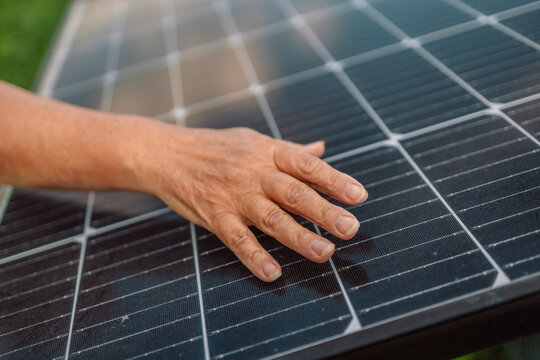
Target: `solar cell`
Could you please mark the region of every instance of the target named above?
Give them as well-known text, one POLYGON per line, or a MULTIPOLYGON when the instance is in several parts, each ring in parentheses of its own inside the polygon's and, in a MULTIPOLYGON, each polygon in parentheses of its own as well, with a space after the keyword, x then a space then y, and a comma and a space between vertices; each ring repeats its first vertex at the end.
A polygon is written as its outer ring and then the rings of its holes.
POLYGON ((414 358, 459 355, 470 337, 479 346, 539 330, 537 321, 540 284, 539 200, 540 196, 540 65, 537 16, 540 2, 527 0, 360 1, 294 0, 159 0, 75 0, 39 87, 40 93, 81 106, 110 111, 150 116, 184 126, 214 128, 249 127, 268 135, 302 143, 326 139, 326 161, 361 181, 371 196, 367 203, 347 207, 363 224, 353 240, 342 241, 297 216, 301 223, 335 242, 337 251, 327 264, 312 263, 255 229, 258 240, 283 265, 283 276, 272 284, 258 281, 214 235, 176 216, 163 202, 147 195, 119 192, 73 193, 2 188, 0 205, 0 358, 17 358, 137 358, 321 358, 333 355, 414 358))

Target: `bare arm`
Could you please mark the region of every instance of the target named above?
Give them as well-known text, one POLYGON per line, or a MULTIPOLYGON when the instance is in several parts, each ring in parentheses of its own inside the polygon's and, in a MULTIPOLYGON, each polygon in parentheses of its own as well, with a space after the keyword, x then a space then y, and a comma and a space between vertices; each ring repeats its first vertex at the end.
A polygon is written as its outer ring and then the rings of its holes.
POLYGON ((367 193, 358 181, 332 168, 318 158, 324 153, 324 144, 320 142, 305 146, 274 139, 251 130, 240 128, 221 130, 182 128, 141 117, 103 113, 44 99, 0 81, 0 182, 25 187, 96 190, 123 189, 148 193, 159 197, 181 215, 215 233, 259 279, 271 282, 281 275, 279 264, 263 249, 247 226, 254 225, 292 249, 317 263, 327 261, 334 252, 334 244, 299 225, 285 210, 299 214, 339 237, 348 240, 357 232, 359 223, 349 212, 324 200, 312 187, 346 204, 355 204, 367 200, 367 193))

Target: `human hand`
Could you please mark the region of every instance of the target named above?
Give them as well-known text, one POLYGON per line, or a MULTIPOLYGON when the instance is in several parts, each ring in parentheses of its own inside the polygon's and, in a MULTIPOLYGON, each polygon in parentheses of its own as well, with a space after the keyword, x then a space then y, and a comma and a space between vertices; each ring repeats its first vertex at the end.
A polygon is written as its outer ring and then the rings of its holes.
POLYGON ((263 281, 273 281, 281 275, 281 268, 275 259, 260 245, 248 226, 253 225, 298 253, 315 262, 326 262, 332 255, 335 248, 333 243, 297 223, 286 211, 298 214, 311 221, 343 240, 352 238, 358 230, 360 224, 351 213, 340 207, 332 204, 319 195, 313 188, 345 204, 352 205, 365 201, 368 195, 362 185, 353 178, 334 169, 319 158, 324 152, 324 142, 319 142, 304 146, 281 140, 276 140, 247 128, 236 128, 224 130, 190 129, 165 126, 159 131, 149 135, 156 153, 142 153, 141 159, 144 163, 146 191, 158 196, 179 214, 215 233, 253 274, 263 281))

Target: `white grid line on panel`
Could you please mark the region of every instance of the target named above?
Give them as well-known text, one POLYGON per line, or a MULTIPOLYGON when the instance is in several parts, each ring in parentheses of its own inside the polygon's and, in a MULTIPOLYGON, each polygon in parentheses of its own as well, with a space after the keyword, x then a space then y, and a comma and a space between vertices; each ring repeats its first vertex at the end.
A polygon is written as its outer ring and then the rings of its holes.
POLYGON ((220 359, 231 355, 240 352, 259 346, 263 344, 267 344, 274 341, 303 332, 319 327, 323 326, 330 323, 338 321, 342 321, 350 317, 350 315, 344 315, 346 316, 341 316, 333 319, 322 322, 303 328, 271 338, 267 339, 263 341, 251 344, 238 349, 233 350, 225 353, 220 354, 215 356, 215 358, 220 359))
MULTIPOLYGON (((497 271, 499 275, 494 284, 497 286, 510 282, 508 277, 501 268, 481 244, 458 216, 451 206, 447 202, 408 153, 399 142, 399 135, 392 133, 351 80, 342 68, 338 67, 336 73, 338 77, 346 87, 362 106, 375 122, 394 144, 394 145, 400 152, 422 179, 430 188, 469 236, 486 258, 497 271)), ((298 27, 309 42, 325 61, 330 62, 335 62, 335 60, 323 44, 302 17, 287 0, 283 0, 284 7, 292 15, 299 19, 298 23, 302 25, 298 27)), ((367 4, 363 9, 371 18, 392 33, 401 32, 399 33, 404 34, 400 29, 367 4)), ((397 38, 407 38, 405 34, 397 38)))
POLYGON ((427 289, 405 296, 389 301, 367 308, 361 310, 362 313, 366 313, 375 309, 393 304, 394 303, 402 301, 418 296, 431 292, 466 281, 476 278, 480 276, 484 276, 496 270, 489 270, 487 271, 478 273, 446 283, 427 289))
MULTIPOLYGON (((31 263, 34 263, 41 260, 49 258, 52 256, 63 254, 70 251, 74 249, 74 247, 79 243, 71 239, 66 239, 65 243, 73 242, 72 247, 59 250, 52 252, 47 253, 49 254, 42 254, 38 256, 35 256, 24 261, 13 264, 8 265, 0 269, 0 274, 5 271, 11 270, 25 266, 31 263)), ((0 259, 0 264, 5 264, 1 261, 0 259)))
MULTIPOLYGON (((195 274, 191 274, 180 278, 178 278, 164 282, 145 288, 123 295, 119 296, 115 298, 106 300, 96 304, 90 305, 84 308, 80 308, 77 312, 83 312, 90 309, 94 308, 120 300, 146 292, 157 289, 161 287, 169 285, 195 276, 195 274)), ((187 295, 177 298, 177 300, 185 299, 195 295, 198 293, 192 293, 187 295)))
POLYGON ((206 360, 210 360, 210 354, 208 340, 208 334, 206 326, 205 312, 203 294, 202 296, 201 272, 200 268, 197 241, 196 226, 192 223, 190 223, 190 228, 192 245, 194 265, 195 267, 197 284, 198 292, 199 306, 201 321, 201 325, 205 358, 206 360))
POLYGON ((509 18, 518 16, 535 10, 540 9, 540 1, 535 1, 530 3, 519 6, 505 10, 499 12, 494 15, 496 19, 501 20, 505 20, 509 18))
POLYGON ((118 22, 114 24, 115 28, 108 36, 108 48, 107 55, 106 72, 103 77, 102 87, 103 89, 101 101, 101 111, 110 111, 111 104, 113 96, 114 88, 117 79, 119 75, 118 66, 122 41, 124 34, 122 29, 126 20, 128 6, 127 2, 120 2, 114 5, 116 5, 113 11, 117 12, 118 22))
POLYGON ((3 185, 0 189, 0 226, 2 223, 3 217, 7 209, 11 196, 13 192, 13 187, 8 185, 3 185))
POLYGON ((88 229, 90 225, 93 208, 95 200, 95 193, 90 191, 87 202, 87 206, 85 215, 84 232, 82 236, 82 240, 80 252, 80 256, 79 260, 74 293, 73 302, 67 340, 66 343, 66 347, 64 359, 67 360, 69 356, 71 341, 76 313, 77 306, 78 300, 83 273, 84 263, 86 251, 88 240, 88 229))
POLYGON ((281 139, 281 134, 267 100, 264 94, 265 90, 264 86, 260 84, 249 56, 243 40, 242 35, 239 31, 232 15, 230 7, 226 1, 222 0, 213 3, 218 13, 237 57, 244 73, 250 84, 250 89, 256 99, 262 113, 273 136, 278 139, 281 139))
MULTIPOLYGON (((523 43, 528 46, 540 51, 540 45, 530 39, 502 24, 498 20, 497 15, 488 16, 468 5, 464 3, 460 0, 444 0, 447 4, 463 12, 476 18, 477 21, 483 24, 487 24, 492 27, 506 34, 523 43)), ((507 17, 510 12, 506 12, 507 17)))
POLYGON ((169 0, 161 0, 159 4, 161 8, 162 15, 161 19, 167 57, 167 63, 170 81, 171 95, 173 102, 174 109, 172 114, 177 125, 181 126, 185 126, 185 111, 183 107, 182 80, 181 74, 178 65, 180 63, 181 53, 178 47, 178 41, 176 31, 177 28, 176 17, 168 14, 174 14, 174 4, 169 0))
POLYGON ((80 243, 79 235, 74 237, 71 237, 34 248, 0 259, 0 264, 3 264, 15 261, 24 258, 56 248, 64 245, 70 243, 80 243))
POLYGON ((90 236, 91 235, 97 235, 117 229, 123 227, 131 225, 145 220, 153 218, 172 212, 172 209, 168 208, 164 208, 152 211, 148 213, 117 222, 112 224, 97 228, 90 228, 88 232, 90 236))
POLYGON ((466 174, 467 174, 493 166, 498 165, 505 162, 514 160, 528 155, 538 153, 540 149, 536 149, 530 151, 513 156, 487 164, 471 169, 470 169, 457 173, 451 175, 436 179, 432 182, 437 183, 443 182, 466 174))
MULTIPOLYGON (((102 347, 106 345, 112 344, 116 342, 141 335, 157 329, 163 328, 163 327, 178 323, 185 319, 177 319, 172 321, 162 324, 151 327, 122 337, 114 339, 95 345, 80 350, 73 353, 72 354, 78 355, 85 352, 102 347)), ((201 337, 199 336, 193 338, 187 339, 186 342, 195 340, 201 337)))
POLYGON ((126 360, 131 360, 138 359, 144 357, 146 358, 149 355, 151 355, 164 350, 176 347, 180 345, 198 340, 202 337, 201 336, 197 336, 197 337, 192 338, 176 343, 157 349, 132 357, 131 357, 126 360))
POLYGON ((342 294, 341 292, 337 292, 307 301, 287 307, 281 309, 270 313, 253 318, 237 323, 229 325, 223 328, 213 331, 209 334, 210 336, 215 335, 228 330, 240 327, 244 325, 258 321, 298 308, 306 305, 313 304, 319 301, 324 300, 329 298, 333 298, 342 294))
MULTIPOLYGON (((390 20, 370 5, 366 5, 362 10, 375 21, 380 25, 389 31, 404 42, 408 42, 415 45, 410 47, 425 60, 435 67, 476 98, 503 118, 537 145, 540 146, 540 142, 532 135, 525 130, 518 124, 506 116, 503 116, 504 113, 499 109, 500 105, 492 103, 459 76, 423 47, 421 43, 413 41, 415 39, 410 39, 407 34, 390 20)), ((450 0, 454 2, 458 0, 450 0)))
MULTIPOLYGON (((329 261, 333 273, 339 286, 352 317, 351 323, 347 327, 344 332, 345 335, 352 332, 357 331, 362 329, 362 325, 359 320, 353 305, 349 297, 345 287, 337 271, 336 267, 332 258, 330 258, 329 261)), ((317 233, 321 236, 321 232, 318 226, 314 224, 314 227, 317 233)))

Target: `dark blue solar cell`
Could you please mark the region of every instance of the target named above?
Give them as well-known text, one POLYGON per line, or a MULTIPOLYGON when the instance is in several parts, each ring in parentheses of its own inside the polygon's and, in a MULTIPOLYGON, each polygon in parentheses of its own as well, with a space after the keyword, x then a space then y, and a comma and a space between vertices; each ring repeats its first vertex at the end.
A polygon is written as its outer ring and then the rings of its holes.
POLYGON ((328 74, 323 76, 298 83, 267 92, 267 98, 283 139, 301 143, 308 143, 320 140, 326 140, 326 157, 330 156, 384 139, 385 136, 358 103, 333 74, 328 74))
POLYGON ((539 99, 528 102, 526 102, 504 110, 505 113, 527 131, 538 139, 540 140, 540 99, 539 99))
POLYGON ((63 192, 43 191, 15 189, 8 204, 0 226, 0 258, 18 253, 56 241, 65 239, 83 233, 87 197, 87 193, 63 192))
POLYGON ((503 24, 507 26, 521 34, 538 43, 540 42, 540 9, 533 11, 502 21, 503 24))
POLYGON ((346 68, 346 72, 382 119, 391 130, 398 133, 404 133, 435 124, 473 112, 480 110, 484 107, 480 102, 432 65, 411 50, 407 50, 395 54, 373 60, 346 68))
POLYGON ((69 244, 14 261, 0 264, 0 271, 2 279, 0 286, 0 349, 2 357, 10 359, 51 358, 64 356, 69 328, 80 250, 80 244, 69 244))
POLYGON ((473 19, 472 17, 441 1, 435 0, 415 0, 409 1, 389 0, 375 3, 374 5, 379 11, 410 36, 414 37, 456 25, 473 19))
POLYGON ((526 275, 540 270, 537 259, 540 255, 540 248, 534 237, 538 238, 538 209, 540 209, 540 159, 538 146, 509 123, 498 117, 481 117, 409 140, 404 144, 415 160, 465 224, 510 277, 514 278, 526 275), (511 250, 510 243, 519 240, 520 249, 511 250))
POLYGON ((113 357, 120 352, 126 357, 146 354, 159 357, 174 352, 176 358, 201 358, 203 354, 201 322, 189 224, 178 216, 171 214, 89 237, 72 339, 70 358, 80 358, 113 357))
POLYGON ((214 236, 198 228, 198 245, 206 323, 209 345, 212 350, 212 357, 229 356, 233 358, 258 357, 266 356, 343 332, 352 319, 334 274, 329 264, 317 264, 309 261, 260 232, 256 232, 258 239, 282 265, 283 276, 274 283, 264 283, 254 277, 222 243, 214 236))
POLYGON ((325 14, 324 16, 318 17, 308 22, 322 42, 336 59, 341 59, 363 53, 372 50, 397 42, 396 38, 381 27, 363 13, 354 9, 343 9, 343 11, 325 14))
POLYGON ((430 52, 490 101, 502 103, 538 93, 540 89, 540 53, 536 50, 507 35, 488 26, 484 26, 467 32, 456 35, 425 45, 426 49, 430 52))
POLYGON ((491 14, 527 4, 534 2, 534 0, 462 0, 462 1, 480 11, 486 14, 491 14))
MULTIPOLYGON (((474 289, 479 290, 490 286, 496 275, 491 266, 455 219, 397 150, 388 147, 379 149, 332 163, 337 169, 353 175, 363 183, 370 195, 369 201, 361 205, 347 207, 361 222, 359 233, 350 241, 336 240, 336 251, 334 257, 337 269, 345 284, 352 302, 363 324, 377 323, 438 302, 467 293, 474 289)), ((328 233, 322 233, 332 238, 328 233)))

